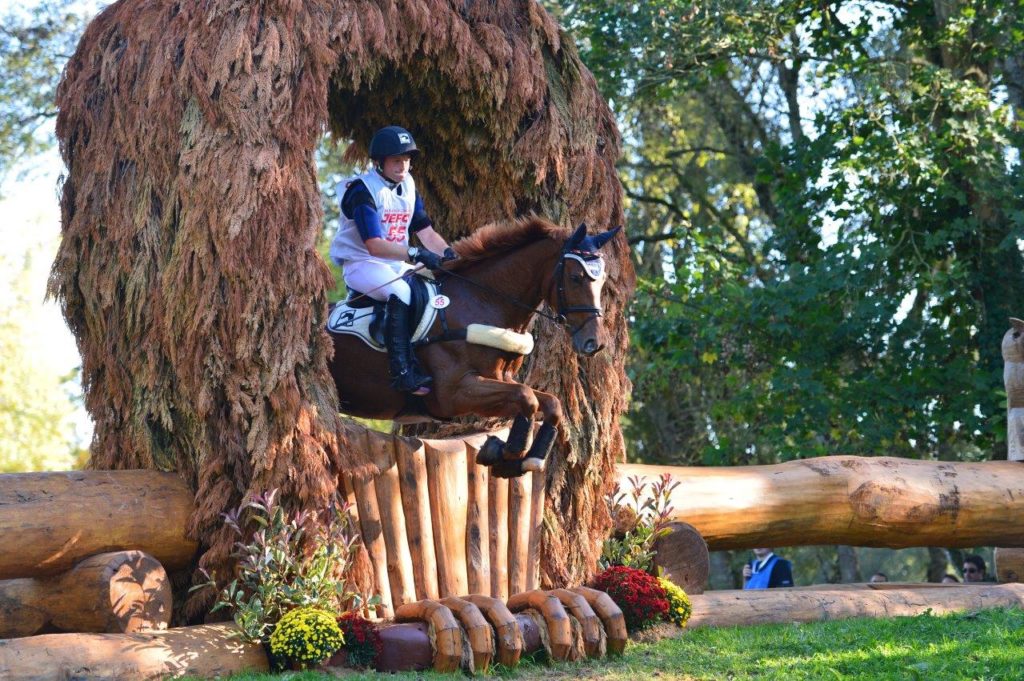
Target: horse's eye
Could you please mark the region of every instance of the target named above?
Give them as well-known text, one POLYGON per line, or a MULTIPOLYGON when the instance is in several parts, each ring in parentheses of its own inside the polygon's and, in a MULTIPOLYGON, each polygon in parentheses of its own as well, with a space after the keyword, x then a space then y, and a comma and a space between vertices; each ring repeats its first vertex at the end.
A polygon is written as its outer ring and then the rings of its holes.
POLYGON ((583 276, 579 274, 572 274, 570 278, 571 278, 572 282, 576 284, 582 284, 584 280, 583 276))

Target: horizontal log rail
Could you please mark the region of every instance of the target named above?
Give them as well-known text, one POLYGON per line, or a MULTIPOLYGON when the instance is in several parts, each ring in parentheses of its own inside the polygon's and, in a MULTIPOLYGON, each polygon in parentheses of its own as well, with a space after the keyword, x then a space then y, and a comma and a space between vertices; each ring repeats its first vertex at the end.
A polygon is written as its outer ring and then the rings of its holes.
POLYGON ((975 463, 943 462, 880 457, 833 456, 762 466, 728 467, 681 467, 620 464, 617 469, 620 486, 629 490, 629 477, 640 476, 652 480, 666 473, 681 483, 672 493, 673 519, 694 525, 712 550, 827 544, 897 548, 930 546, 965 547, 992 545, 1007 547, 1024 547, 1024 463, 999 461, 975 463))
POLYGON ((691 597, 693 609, 687 628, 708 627, 744 626, 775 623, 811 622, 862 617, 874 618, 918 615, 928 611, 936 615, 971 610, 1024 605, 1024 584, 948 585, 944 588, 901 584, 894 588, 858 588, 854 585, 839 585, 837 589, 824 584, 818 589, 806 588, 713 591, 691 597))
POLYGON ((193 497, 183 481, 175 474, 146 470, 125 471, 90 471, 0 474, 0 579, 56 575, 67 571, 83 559, 101 553, 122 550, 139 550, 151 555, 170 572, 190 566, 198 544, 184 536, 188 520, 193 510, 193 497))

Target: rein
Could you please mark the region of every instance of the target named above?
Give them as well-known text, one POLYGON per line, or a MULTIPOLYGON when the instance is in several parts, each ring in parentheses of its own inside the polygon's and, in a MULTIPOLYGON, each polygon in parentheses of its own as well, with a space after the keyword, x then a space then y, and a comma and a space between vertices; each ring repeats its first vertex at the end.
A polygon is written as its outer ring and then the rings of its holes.
POLYGON ((445 276, 451 276, 472 285, 501 299, 503 299, 516 305, 546 318, 561 326, 566 326, 566 319, 563 314, 553 315, 526 304, 514 297, 496 290, 490 287, 463 276, 455 272, 447 270, 441 270, 445 276))

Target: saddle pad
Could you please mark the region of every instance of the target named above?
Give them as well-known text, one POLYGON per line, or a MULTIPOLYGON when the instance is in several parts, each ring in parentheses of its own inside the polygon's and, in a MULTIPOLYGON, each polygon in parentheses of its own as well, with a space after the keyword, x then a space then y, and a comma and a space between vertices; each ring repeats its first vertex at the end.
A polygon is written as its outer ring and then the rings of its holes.
MULTIPOLYGON (((386 352, 385 346, 375 341, 370 332, 370 325, 373 320, 375 308, 353 308, 343 303, 339 303, 330 312, 326 327, 329 332, 353 335, 358 337, 371 348, 377 351, 386 352)), ((436 308, 427 303, 412 335, 411 342, 415 342, 425 337, 434 323, 438 312, 436 308)), ((437 294, 438 288, 434 282, 424 280, 428 301, 433 299, 437 294)))

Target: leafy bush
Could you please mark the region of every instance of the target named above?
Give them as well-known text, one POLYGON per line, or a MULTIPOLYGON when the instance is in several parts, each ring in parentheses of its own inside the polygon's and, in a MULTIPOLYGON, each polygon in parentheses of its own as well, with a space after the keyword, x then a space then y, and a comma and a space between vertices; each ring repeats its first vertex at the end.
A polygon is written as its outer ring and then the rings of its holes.
POLYGON ((672 493, 680 483, 672 480, 670 474, 663 474, 655 483, 633 475, 628 480, 632 488, 630 492, 622 492, 618 483, 606 499, 612 517, 616 519, 616 535, 608 538, 603 543, 599 565, 603 570, 613 566, 626 566, 653 573, 655 556, 654 543, 667 532, 673 509, 670 502, 672 493))
MULTIPOLYGON (((333 503, 321 513, 287 513, 278 502, 276 490, 259 496, 224 516, 226 524, 241 537, 247 536, 242 527, 253 526, 257 528, 248 542, 239 541, 232 556, 239 560, 235 578, 221 591, 212 611, 229 607, 243 639, 253 642, 266 641, 276 622, 290 610, 301 607, 312 607, 335 613, 342 613, 345 602, 352 601, 357 608, 360 598, 347 590, 347 578, 357 546, 358 536, 353 527, 348 505, 340 507, 333 503)), ((209 581, 194 588, 218 588, 215 579, 208 574, 209 581)))
POLYGON ((343 646, 344 638, 334 613, 320 608, 310 607, 300 607, 287 612, 277 623, 270 638, 270 651, 275 658, 288 660, 303 665, 315 665, 329 658, 343 646))
POLYGON ((375 666, 377 660, 383 649, 381 637, 374 624, 353 612, 348 612, 338 619, 338 623, 344 635, 345 642, 343 647, 347 655, 348 666, 355 668, 367 668, 375 666))
POLYGON ((666 615, 666 618, 680 627, 685 627, 692 613, 692 604, 688 596, 683 589, 668 579, 663 577, 659 577, 658 582, 664 590, 669 604, 669 609, 666 615))
POLYGON ((610 596, 623 612, 627 630, 633 632, 646 628, 663 619, 669 612, 669 603, 665 590, 656 578, 642 570, 624 566, 615 566, 605 570, 597 575, 593 584, 594 588, 604 591, 610 596))

